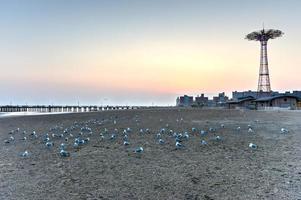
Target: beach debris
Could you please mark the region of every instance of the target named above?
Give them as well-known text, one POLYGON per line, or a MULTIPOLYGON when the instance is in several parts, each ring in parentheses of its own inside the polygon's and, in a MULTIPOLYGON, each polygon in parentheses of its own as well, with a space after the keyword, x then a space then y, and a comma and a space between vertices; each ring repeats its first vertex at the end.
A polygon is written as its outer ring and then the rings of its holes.
POLYGON ((253 133, 254 132, 252 128, 250 126, 248 129, 248 133, 253 133))
POLYGON ((238 131, 242 130, 241 129, 241 127, 239 126, 235 129, 238 131))
POLYGON ((196 132, 198 130, 194 127, 193 126, 191 130, 193 131, 191 132, 196 132))
POLYGON ((134 148, 134 153, 142 153, 144 151, 143 147, 139 147, 135 149, 134 148))
POLYGON ((60 156, 63 157, 70 157, 70 153, 66 151, 63 149, 61 149, 60 152, 60 156))
POLYGON ((285 134, 289 132, 289 130, 285 128, 281 128, 281 130, 280 130, 282 134, 285 134))
POLYGON ((253 143, 250 143, 249 146, 249 148, 253 149, 257 149, 257 145, 253 143))

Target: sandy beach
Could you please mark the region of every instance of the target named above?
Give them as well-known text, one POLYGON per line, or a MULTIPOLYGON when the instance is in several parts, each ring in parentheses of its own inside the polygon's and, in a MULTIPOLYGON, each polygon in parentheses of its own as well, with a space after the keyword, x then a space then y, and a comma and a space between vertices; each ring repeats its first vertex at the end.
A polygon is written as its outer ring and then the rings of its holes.
POLYGON ((21 116, 0 117, 0 139, 1 143, 0 164, 0 199, 6 200, 39 199, 193 199, 301 199, 301 112, 285 111, 255 111, 211 109, 163 109, 110 111, 51 115, 21 116), (182 139, 183 148, 176 148, 174 132, 181 133, 188 132, 190 138, 182 139), (79 136, 85 138, 89 137, 90 141, 78 148, 73 147, 74 139, 79 136), (66 151, 70 152, 70 157, 60 157, 59 148, 61 143, 66 143, 66 151), (123 130, 128 128, 129 145, 124 147, 123 142, 124 135, 123 130), (44 139, 47 132, 54 146, 50 148, 46 147, 44 139), (157 135, 160 131, 165 144, 159 144, 157 135), (134 149, 141 146, 145 150, 141 153, 134 153, 134 149), (19 155, 26 150, 30 153, 26 158, 19 155), (249 147, 250 143, 257 144, 257 150, 249 147), (287 129, 289 133, 281 133, 281 128, 287 129), (208 145, 201 145, 200 140, 205 140, 208 145), (82 127, 91 128, 91 132, 83 130, 82 127), (6 142, 13 135, 14 141, 6 142), (112 134, 116 135, 116 139, 110 139, 112 134), (207 131, 204 135, 200 134, 201 130, 207 131), (35 137, 30 133, 37 132, 35 137), (216 136, 220 136, 220 140, 216 140, 216 136), (252 132, 248 129, 251 125, 252 132), (64 141, 67 136, 69 141, 64 141))

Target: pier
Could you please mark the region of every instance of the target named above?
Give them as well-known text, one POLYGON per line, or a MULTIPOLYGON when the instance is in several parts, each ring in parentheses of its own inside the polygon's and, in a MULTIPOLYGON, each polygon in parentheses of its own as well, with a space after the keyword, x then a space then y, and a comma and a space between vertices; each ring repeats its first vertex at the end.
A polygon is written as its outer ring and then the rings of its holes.
POLYGON ((0 112, 49 112, 47 113, 56 112, 94 112, 108 110, 122 110, 137 109, 146 108, 148 107, 134 106, 67 106, 41 105, 30 105, 32 106, 24 105, 3 105, 5 106, 0 106, 0 112))

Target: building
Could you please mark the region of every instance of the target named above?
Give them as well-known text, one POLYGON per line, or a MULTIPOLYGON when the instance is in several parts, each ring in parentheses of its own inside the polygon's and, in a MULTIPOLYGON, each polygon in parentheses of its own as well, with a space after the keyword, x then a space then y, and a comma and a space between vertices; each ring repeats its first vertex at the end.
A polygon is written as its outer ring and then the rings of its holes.
POLYGON ((220 93, 217 95, 219 96, 213 97, 213 106, 225 106, 227 102, 229 99, 225 94, 224 92, 220 93))
POLYGON ((232 92, 232 98, 237 100, 238 99, 244 98, 247 97, 255 97, 253 98, 263 97, 279 95, 279 92, 262 92, 258 93, 257 91, 253 91, 250 90, 246 91, 238 92, 236 91, 232 92))
POLYGON ((183 95, 185 96, 181 96, 177 98, 176 103, 177 106, 185 107, 192 106, 194 102, 193 100, 193 96, 183 95))
POLYGON ((256 105, 254 101, 256 98, 252 96, 248 96, 250 97, 245 97, 233 100, 228 101, 227 103, 227 107, 230 109, 243 108, 250 109, 254 109, 256 108, 255 104, 256 105))
POLYGON ((300 99, 298 96, 290 94, 281 94, 281 95, 266 97, 259 98, 254 101, 256 106, 256 109, 261 110, 274 108, 278 108, 293 109, 293 110, 298 109, 300 99))
POLYGON ((208 106, 208 97, 205 97, 204 94, 200 94, 202 95, 200 96, 195 97, 195 102, 193 103, 197 106, 208 106))

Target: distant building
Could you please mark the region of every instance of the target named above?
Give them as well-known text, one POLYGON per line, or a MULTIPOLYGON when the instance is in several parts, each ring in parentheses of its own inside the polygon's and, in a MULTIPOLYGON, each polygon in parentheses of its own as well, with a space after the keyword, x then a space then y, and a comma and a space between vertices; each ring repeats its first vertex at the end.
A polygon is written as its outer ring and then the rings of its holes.
POLYGON ((200 96, 195 97, 195 105, 198 106, 208 106, 208 97, 205 97, 204 94, 200 94, 202 95, 200 96))
POLYGON ((176 103, 177 106, 181 106, 185 107, 192 106, 194 102, 193 101, 193 96, 183 95, 185 96, 181 96, 177 98, 176 103))
POLYGON ((225 94, 224 92, 220 93, 217 95, 219 96, 213 97, 213 104, 216 106, 224 106, 229 99, 225 94))

